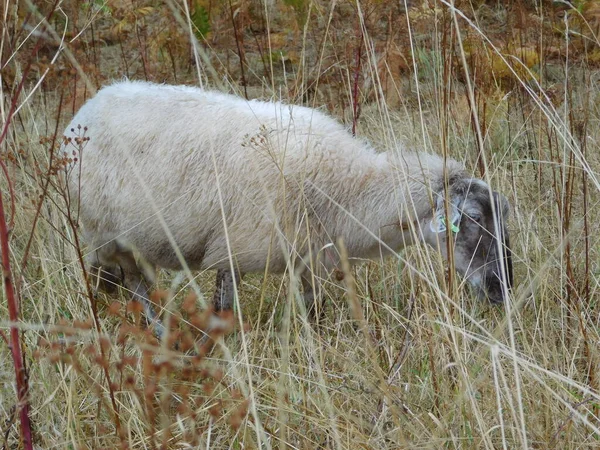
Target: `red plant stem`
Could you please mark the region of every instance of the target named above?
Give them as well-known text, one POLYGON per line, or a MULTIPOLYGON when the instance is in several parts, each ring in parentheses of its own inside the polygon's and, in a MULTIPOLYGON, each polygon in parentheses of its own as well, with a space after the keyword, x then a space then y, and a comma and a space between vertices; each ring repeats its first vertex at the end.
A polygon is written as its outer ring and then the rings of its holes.
POLYGON ((246 99, 248 99, 247 84, 245 75, 244 66, 245 59, 244 54, 240 45, 240 35, 238 31, 233 8, 231 0, 229 0, 230 11, 230 15, 233 27, 234 33, 240 64, 241 76, 241 80, 244 90, 244 95, 246 99))
MULTIPOLYGON (((10 328, 10 346, 16 378, 17 396, 21 426, 21 436, 25 450, 33 450, 31 424, 29 416, 28 389, 28 381, 19 339, 19 330, 17 326, 19 319, 19 308, 13 284, 12 272, 10 266, 9 237, 9 228, 6 219, 2 195, 0 190, 0 249, 2 261, 2 273, 9 312, 10 328)), ((31 67, 31 59, 23 71, 22 78, 15 91, 7 117, 0 136, 0 145, 6 138, 11 120, 17 105, 17 101, 31 67)), ((11 218, 11 228, 15 209, 14 191, 7 167, 1 159, 0 166, 6 178, 9 188, 10 202, 12 207, 11 218)), ((39 49, 41 41, 39 38, 33 51, 34 56, 39 49)))
POLYGON ((19 331, 17 324, 19 320, 18 306, 13 285, 12 274, 10 266, 9 239, 9 233, 6 220, 2 198, 2 194, 0 191, 0 247, 2 259, 2 272, 9 313, 11 343, 10 347, 15 371, 20 420, 21 424, 21 434, 23 441, 24 448, 28 450, 33 450, 31 427, 29 415, 29 406, 27 397, 28 393, 28 387, 27 378, 23 363, 23 357, 20 344, 19 331))
MULTIPOLYGON (((9 237, 9 229, 6 219, 2 195, 0 190, 0 245, 2 273, 9 312, 10 328, 10 346, 15 372, 18 405, 21 427, 21 439, 26 450, 33 450, 33 444, 28 398, 28 380, 20 343, 18 324, 19 320, 19 306, 15 292, 10 264, 9 237)), ((43 39, 39 37, 33 49, 31 57, 22 73, 21 80, 15 90, 3 129, 0 135, 0 144, 5 141, 12 118, 17 106, 17 101, 24 86, 34 58, 37 54, 43 39)), ((12 208, 11 217, 11 227, 15 209, 14 190, 5 164, 0 159, 0 166, 6 177, 9 188, 10 198, 12 208)), ((47 22, 54 12, 59 0, 55 0, 46 18, 47 22)))
MULTIPOLYGON (((15 207, 15 199, 14 188, 11 181, 9 176, 8 169, 3 161, 0 165, 0 167, 7 181, 8 185, 9 195, 11 207, 11 215, 8 224, 8 230, 12 230, 14 226, 15 207)), ((1 143, 3 139, 0 139, 1 143)))
POLYGON ((354 74, 352 100, 353 112, 352 135, 355 136, 356 134, 356 129, 358 118, 358 87, 360 75, 361 61, 362 52, 363 34, 362 26, 360 18, 360 14, 358 17, 358 30, 357 34, 359 39, 358 43, 358 47, 356 53, 356 65, 354 74))

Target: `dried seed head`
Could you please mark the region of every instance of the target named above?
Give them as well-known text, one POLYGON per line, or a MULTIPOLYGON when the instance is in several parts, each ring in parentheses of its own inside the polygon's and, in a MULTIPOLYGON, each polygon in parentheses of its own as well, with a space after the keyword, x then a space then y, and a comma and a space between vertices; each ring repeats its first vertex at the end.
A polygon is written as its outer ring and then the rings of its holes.
POLYGON ((89 345, 85 347, 84 352, 87 355, 93 357, 98 353, 94 344, 89 344, 89 345))
POLYGON ((147 377, 154 373, 154 367, 152 359, 153 356, 151 352, 147 350, 145 350, 144 352, 143 350, 142 361, 142 372, 144 377, 147 377))
POLYGON ((222 403, 219 399, 214 405, 209 408, 209 414, 216 418, 220 417, 222 412, 222 403))
POLYGON ((121 309, 122 305, 119 301, 115 301, 110 304, 110 305, 108 309, 108 314, 112 316, 120 316, 121 314, 121 309))
POLYGON ((197 313, 192 314, 189 319, 190 324, 196 329, 198 330, 202 330, 206 329, 209 322, 209 318, 204 314, 195 312, 197 313))
POLYGON ((111 347, 111 343, 109 339, 105 336, 101 336, 99 339, 99 342, 102 349, 104 353, 108 353, 109 352, 111 347))
POLYGON ((214 382, 208 380, 204 382, 202 386, 203 392, 208 396, 212 395, 212 394, 214 391, 215 386, 214 382))
POLYGON ((150 293, 150 300, 155 304, 160 306, 164 305, 165 301, 168 300, 169 296, 169 291, 165 290, 158 289, 150 293))
POLYGON ((241 415, 236 414, 232 414, 228 419, 229 424, 234 431, 237 431, 240 427, 242 423, 242 417, 239 416, 241 415))
POLYGON ((170 329, 174 332, 176 331, 178 327, 180 322, 180 318, 176 315, 172 315, 170 319, 170 329))
POLYGON ((197 298, 196 294, 192 291, 192 292, 188 293, 184 299, 182 305, 182 309, 189 315, 190 315, 194 314, 197 310, 196 304, 197 300, 197 298))
POLYGON ((133 300, 132 300, 127 303, 126 312, 129 313, 140 314, 143 310, 143 306, 140 302, 133 300))
POLYGON ((154 381, 149 381, 146 385, 144 392, 146 398, 150 399, 155 395, 157 391, 157 387, 154 381))
POLYGON ((172 330, 169 335, 168 344, 169 347, 172 348, 177 344, 180 338, 181 332, 178 330, 172 330))
POLYGON ((73 322, 73 327, 77 329, 84 330, 88 330, 92 328, 93 327, 93 323, 89 319, 85 321, 81 321, 77 320, 73 322))
POLYGON ((190 410, 189 405, 185 402, 181 402, 177 407, 178 414, 182 415, 186 415, 188 414, 190 410))
POLYGON ((214 380, 218 382, 221 382, 224 376, 224 374, 222 370, 217 368, 212 371, 211 375, 214 380))
POLYGON ((231 395, 232 399, 233 399, 237 400, 242 398, 242 394, 241 393, 238 389, 234 388, 231 391, 231 395))
POLYGON ((135 379, 132 375, 128 375, 125 379, 124 381, 124 385, 128 388, 136 387, 135 386, 135 379))
POLYGON ((186 353, 191 350, 194 346, 194 342, 193 338, 189 332, 187 332, 182 335, 181 343, 180 344, 180 348, 182 352, 186 353))

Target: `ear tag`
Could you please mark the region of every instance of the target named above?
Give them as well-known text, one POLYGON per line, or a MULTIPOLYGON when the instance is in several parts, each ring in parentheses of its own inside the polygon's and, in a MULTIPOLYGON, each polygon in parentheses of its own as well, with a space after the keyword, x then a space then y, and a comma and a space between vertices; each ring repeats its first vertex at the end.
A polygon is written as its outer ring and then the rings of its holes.
MULTIPOLYGON (((447 227, 445 215, 442 211, 441 213, 436 214, 430 223, 430 229, 435 233, 441 233, 446 231, 447 227)), ((460 215, 458 211, 454 211, 450 225, 451 232, 458 233, 460 229, 457 224, 460 223, 460 215)))
POLYGON ((452 218, 450 226, 450 229, 455 233, 459 233, 460 229, 458 225, 460 222, 461 216, 458 210, 454 209, 452 218))
POLYGON ((432 232, 437 233, 441 233, 446 231, 447 229, 444 214, 442 213, 437 213, 431 221, 430 224, 430 228, 432 232))

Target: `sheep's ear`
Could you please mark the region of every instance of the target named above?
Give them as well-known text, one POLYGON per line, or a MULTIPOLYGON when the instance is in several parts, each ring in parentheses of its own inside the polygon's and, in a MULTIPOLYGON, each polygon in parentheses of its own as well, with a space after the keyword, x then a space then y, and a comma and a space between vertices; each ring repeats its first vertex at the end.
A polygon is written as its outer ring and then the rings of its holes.
POLYGON ((458 233, 461 216, 458 208, 463 199, 457 196, 450 201, 448 213, 451 225, 447 226, 445 200, 441 195, 437 201, 436 209, 433 215, 433 217, 430 223, 430 229, 435 233, 440 233, 445 232, 449 227, 454 233, 458 233))
POLYGON ((505 220, 509 217, 510 213, 510 205, 506 197, 500 193, 494 190, 493 196, 496 203, 496 207, 502 218, 505 220))

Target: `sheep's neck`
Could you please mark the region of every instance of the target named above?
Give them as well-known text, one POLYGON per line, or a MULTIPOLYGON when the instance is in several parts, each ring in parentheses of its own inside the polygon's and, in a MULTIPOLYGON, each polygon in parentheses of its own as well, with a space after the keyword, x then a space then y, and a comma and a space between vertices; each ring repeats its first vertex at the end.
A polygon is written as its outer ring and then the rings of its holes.
POLYGON ((409 230, 402 230, 410 225, 410 219, 402 220, 398 204, 397 188, 392 185, 393 179, 390 175, 390 168, 379 163, 379 167, 367 168, 362 175, 358 177, 354 174, 345 182, 336 184, 340 187, 340 192, 332 193, 331 198, 332 202, 324 213, 323 223, 327 225, 327 235, 325 239, 338 245, 337 240, 342 239, 349 255, 353 257, 372 257, 388 250, 398 250, 408 243, 404 242, 403 236, 409 230))
POLYGON ((409 153, 394 155, 386 154, 387 164, 382 164, 352 185, 361 187, 360 191, 353 191, 355 202, 347 208, 353 214, 354 220, 347 217, 344 223, 344 213, 339 211, 340 216, 337 222, 342 224, 340 234, 352 236, 363 234, 363 239, 357 241, 356 254, 381 253, 382 248, 396 251, 419 241, 429 242, 428 236, 431 232, 429 224, 433 215, 434 203, 433 199, 444 189, 444 178, 452 179, 466 176, 462 165, 453 159, 445 160, 435 155, 409 153))

